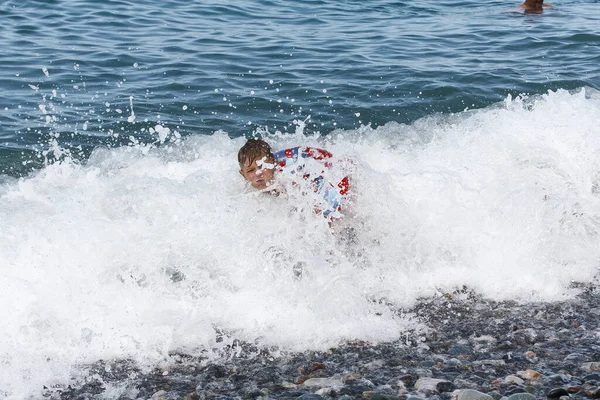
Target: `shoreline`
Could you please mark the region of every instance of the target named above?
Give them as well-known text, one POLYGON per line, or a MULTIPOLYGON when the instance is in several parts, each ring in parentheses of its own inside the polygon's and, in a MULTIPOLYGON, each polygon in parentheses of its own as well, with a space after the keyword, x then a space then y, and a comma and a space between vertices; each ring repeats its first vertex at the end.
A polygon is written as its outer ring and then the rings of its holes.
POLYGON ((46 391, 44 398, 61 399, 84 399, 109 398, 132 399, 298 399, 307 400, 330 399, 417 400, 421 399, 444 400, 498 400, 504 397, 516 400, 552 398, 589 399, 600 398, 600 289, 594 285, 581 286, 582 292, 571 300, 552 303, 493 302, 466 291, 421 300, 410 312, 430 328, 426 331, 407 333, 407 340, 376 344, 354 341, 324 352, 306 352, 274 356, 272 352, 242 343, 242 355, 216 362, 180 354, 172 357, 176 361, 165 368, 157 368, 148 373, 141 373, 130 361, 98 362, 90 367, 89 381, 81 386, 46 391))

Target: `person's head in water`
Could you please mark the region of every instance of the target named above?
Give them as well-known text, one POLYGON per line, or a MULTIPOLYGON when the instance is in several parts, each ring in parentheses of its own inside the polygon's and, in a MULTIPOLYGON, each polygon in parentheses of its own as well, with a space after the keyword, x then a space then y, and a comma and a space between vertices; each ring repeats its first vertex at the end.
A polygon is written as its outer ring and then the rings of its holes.
POLYGON ((248 181, 253 188, 258 189, 264 189, 270 185, 274 179, 275 167, 275 162, 272 150, 270 145, 264 141, 259 139, 249 139, 243 147, 238 151, 238 160, 240 167, 239 173, 248 181))
POLYGON ((524 0, 524 3, 523 3, 518 7, 523 9, 532 11, 537 10, 541 11, 544 7, 553 7, 549 4, 544 4, 544 0, 524 0))

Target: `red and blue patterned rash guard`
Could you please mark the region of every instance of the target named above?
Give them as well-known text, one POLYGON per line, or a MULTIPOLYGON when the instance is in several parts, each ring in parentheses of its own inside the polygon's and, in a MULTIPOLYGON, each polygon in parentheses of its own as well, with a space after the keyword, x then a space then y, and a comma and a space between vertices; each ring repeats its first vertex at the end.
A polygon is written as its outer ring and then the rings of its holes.
POLYGON ((305 147, 306 148, 295 147, 279 151, 274 153, 274 158, 279 170, 290 177, 300 176, 305 180, 310 182, 315 193, 317 193, 322 200, 318 206, 326 217, 331 218, 340 218, 341 205, 345 199, 349 189, 349 182, 346 176, 340 177, 335 177, 335 173, 331 173, 333 164, 332 161, 333 155, 324 149, 305 147))

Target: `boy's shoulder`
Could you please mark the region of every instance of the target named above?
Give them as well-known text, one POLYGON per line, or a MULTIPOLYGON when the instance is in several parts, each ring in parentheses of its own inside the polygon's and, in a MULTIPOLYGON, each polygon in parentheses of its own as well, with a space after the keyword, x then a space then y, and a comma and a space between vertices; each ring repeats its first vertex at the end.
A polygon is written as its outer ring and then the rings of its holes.
POLYGON ((297 158, 299 153, 300 153, 300 148, 298 145, 297 147, 289 148, 278 151, 273 153, 273 155, 276 161, 284 161, 287 159, 293 158, 297 158))
POLYGON ((284 149, 273 153, 274 157, 277 161, 284 161, 287 159, 308 158, 312 158, 316 160, 321 160, 333 157, 332 153, 329 152, 320 148, 296 146, 291 148, 284 149))

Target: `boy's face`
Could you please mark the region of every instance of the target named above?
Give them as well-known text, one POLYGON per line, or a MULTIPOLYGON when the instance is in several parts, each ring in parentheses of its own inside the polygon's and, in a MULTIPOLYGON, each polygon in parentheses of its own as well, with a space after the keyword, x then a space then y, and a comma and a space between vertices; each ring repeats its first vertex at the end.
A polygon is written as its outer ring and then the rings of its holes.
POLYGON ((241 167, 240 174, 250 183, 253 188, 261 190, 264 189, 271 184, 274 178, 275 168, 273 160, 267 161, 266 157, 260 158, 262 159, 253 160, 249 163, 245 164, 241 167))

